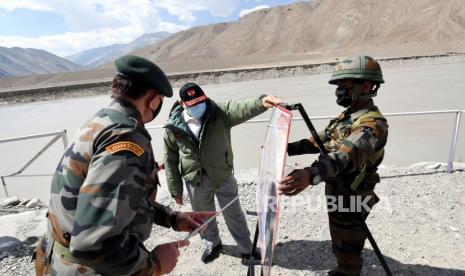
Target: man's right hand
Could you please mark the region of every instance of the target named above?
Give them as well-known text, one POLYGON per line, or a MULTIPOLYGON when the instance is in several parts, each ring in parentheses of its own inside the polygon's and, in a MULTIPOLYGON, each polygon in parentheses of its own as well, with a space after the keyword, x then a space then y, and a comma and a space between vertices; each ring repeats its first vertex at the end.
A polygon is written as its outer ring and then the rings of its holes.
POLYGON ((283 101, 275 96, 273 95, 269 96, 266 96, 262 98, 262 105, 266 108, 271 108, 276 106, 282 103, 283 103, 283 101))
POLYGON ((308 169, 297 169, 292 171, 289 175, 281 179, 279 183, 278 191, 279 195, 293 196, 298 194, 307 188, 311 183, 311 175, 308 169))
POLYGON ((162 244, 155 247, 155 248, 152 252, 155 256, 157 269, 151 276, 157 276, 169 273, 174 269, 177 263, 178 259, 180 255, 179 248, 184 247, 189 245, 189 240, 180 240, 180 241, 162 244))
POLYGON ((182 195, 177 195, 179 196, 175 196, 175 200, 178 205, 183 205, 183 199, 182 195))

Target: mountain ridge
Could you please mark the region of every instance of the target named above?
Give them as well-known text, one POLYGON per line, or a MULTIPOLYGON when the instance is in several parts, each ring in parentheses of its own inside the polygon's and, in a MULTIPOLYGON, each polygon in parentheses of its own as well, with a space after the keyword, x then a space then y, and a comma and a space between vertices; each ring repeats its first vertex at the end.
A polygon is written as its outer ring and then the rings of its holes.
MULTIPOLYGON (((383 0, 315 0, 311 2, 299 2, 289 5, 259 10, 248 14, 235 21, 195 27, 172 35, 157 43, 132 52, 152 60, 166 72, 172 74, 205 71, 252 68, 268 66, 283 66, 295 64, 311 64, 325 62, 333 62, 347 56, 365 54, 380 58, 435 56, 451 53, 465 53, 465 3, 461 0, 436 1, 430 0, 383 0)), ((46 86, 76 82, 80 83, 111 79, 115 69, 112 61, 99 68, 86 71, 27 77, 23 77, 16 80, 9 78, 0 80, 0 87, 46 86)))
POLYGON ((10 48, 0 46, 0 78, 5 77, 23 76, 39 74, 58 73, 83 70, 82 67, 70 61, 48 52, 44 50, 29 48, 12 47, 10 48))
POLYGON ((299 2, 288 5, 259 10, 246 15, 235 21, 197 27, 177 33, 157 44, 145 47, 134 52, 157 62, 191 61, 255 57, 272 60, 278 57, 301 56, 311 59, 326 56, 338 57, 363 53, 380 56, 401 56, 421 54, 432 54, 464 50, 463 43, 465 39, 465 6, 462 0, 437 1, 433 0, 413 0, 409 1, 395 0, 380 1, 370 0, 315 0, 311 2, 299 2))
POLYGON ((110 63, 114 60, 121 56, 130 52, 135 51, 148 45, 156 43, 168 37, 172 33, 166 32, 158 32, 154 33, 147 33, 140 36, 130 42, 125 44, 123 43, 114 44, 107 46, 89 49, 70 56, 64 57, 67 59, 82 66, 89 68, 96 68, 103 65, 110 63))

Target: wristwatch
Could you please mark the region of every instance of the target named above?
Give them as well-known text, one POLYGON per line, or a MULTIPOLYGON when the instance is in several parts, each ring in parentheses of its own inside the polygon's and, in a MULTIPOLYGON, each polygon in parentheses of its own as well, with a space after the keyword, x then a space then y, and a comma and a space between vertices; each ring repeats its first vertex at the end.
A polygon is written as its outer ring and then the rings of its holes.
POLYGON ((322 175, 320 175, 317 167, 312 165, 311 167, 306 167, 305 169, 309 171, 310 175, 310 185, 316 185, 323 181, 321 176, 322 175))

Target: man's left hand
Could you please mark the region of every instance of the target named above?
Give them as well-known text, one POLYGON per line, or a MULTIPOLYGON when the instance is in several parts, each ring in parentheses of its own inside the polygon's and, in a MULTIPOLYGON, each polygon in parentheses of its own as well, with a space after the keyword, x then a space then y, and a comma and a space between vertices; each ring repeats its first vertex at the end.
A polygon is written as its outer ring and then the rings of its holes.
POLYGON ((184 213, 179 213, 176 218, 176 230, 179 231, 187 232, 191 232, 200 227, 204 222, 204 221, 208 219, 216 214, 216 212, 182 212, 184 213))
POLYGON ((293 171, 287 176, 282 179, 279 183, 278 191, 280 195, 294 196, 300 193, 310 185, 311 177, 309 170, 305 169, 298 169, 293 171))
POLYGON ((262 104, 266 109, 271 108, 276 106, 282 103, 283 103, 283 101, 275 96, 271 95, 272 96, 266 96, 262 98, 262 104))

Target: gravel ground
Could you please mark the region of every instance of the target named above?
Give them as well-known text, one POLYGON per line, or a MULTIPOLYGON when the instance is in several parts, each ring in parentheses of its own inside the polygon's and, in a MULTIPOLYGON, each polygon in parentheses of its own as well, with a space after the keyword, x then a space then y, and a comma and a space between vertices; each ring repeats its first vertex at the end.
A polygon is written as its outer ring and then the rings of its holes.
MULTIPOLYGON (((424 163, 409 167, 383 167, 379 169, 383 179, 375 189, 382 201, 374 209, 367 222, 394 275, 465 275, 465 241, 465 214, 463 210, 465 199, 462 195, 465 185, 465 165, 460 163, 452 174, 445 173, 445 166, 437 163, 424 163)), ((323 196, 324 185, 319 185, 295 197, 282 199, 277 244, 272 271, 273 275, 318 275, 334 266, 335 261, 330 249, 330 241, 323 196)), ((203 250, 203 242, 197 237, 193 238, 190 246, 182 250, 178 265, 171 275, 245 275, 248 267, 241 262, 238 251, 221 216, 218 222, 224 246, 223 254, 212 263, 205 265, 199 260, 203 250)), ((30 261, 33 245, 38 237, 29 237, 28 239, 7 247, 0 247, 0 275, 34 275, 33 265, 30 261)), ((246 210, 255 211, 256 170, 236 171, 236 176, 238 180, 242 206, 246 210)), ((154 226, 152 237, 145 243, 149 249, 160 243, 182 238, 185 234, 154 226)), ((365 265, 363 275, 385 275, 370 245, 367 243, 364 251, 365 265)), ((173 205, 166 192, 162 190, 159 196, 160 201, 176 209, 189 210, 188 205, 181 208, 173 205)), ((249 229, 255 229, 256 216, 247 215, 249 229)), ((287 171, 293 170, 289 167, 287 171)))

